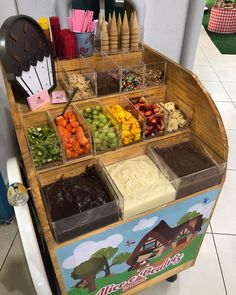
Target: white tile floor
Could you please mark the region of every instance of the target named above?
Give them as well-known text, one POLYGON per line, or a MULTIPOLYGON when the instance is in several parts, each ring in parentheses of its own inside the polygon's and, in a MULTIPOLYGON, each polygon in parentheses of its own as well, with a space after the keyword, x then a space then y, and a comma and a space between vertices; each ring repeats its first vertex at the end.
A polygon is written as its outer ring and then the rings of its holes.
MULTIPOLYGON (((165 282, 159 284, 141 293, 143 295, 151 295, 155 294, 168 295, 232 295, 236 294, 236 216, 235 212, 236 204, 235 194, 236 190, 236 118, 236 55, 221 55, 211 41, 202 27, 198 51, 196 57, 194 71, 199 77, 212 96, 223 118, 227 132, 230 150, 229 155, 228 170, 225 184, 223 189, 208 232, 202 245, 198 259, 194 268, 189 269, 180 274, 177 281, 172 284, 165 282)), ((15 294, 20 295, 33 295, 35 294, 25 262, 17 229, 14 223, 9 226, 0 228, 0 294, 3 295, 15 294)))

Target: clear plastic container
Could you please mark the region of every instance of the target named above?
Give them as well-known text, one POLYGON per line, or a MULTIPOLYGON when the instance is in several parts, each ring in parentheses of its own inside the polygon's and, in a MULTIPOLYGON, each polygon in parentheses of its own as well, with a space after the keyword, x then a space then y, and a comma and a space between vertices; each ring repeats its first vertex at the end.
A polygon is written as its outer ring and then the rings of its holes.
POLYGON ((135 108, 128 100, 123 97, 118 99, 117 98, 116 102, 109 102, 109 100, 105 102, 104 103, 104 104, 106 108, 117 120, 121 126, 121 142, 123 146, 125 146, 131 144, 136 143, 142 140, 145 126, 144 125, 144 120, 143 118, 135 108))
POLYGON ((97 84, 96 73, 87 62, 86 59, 81 56, 81 57, 73 60, 73 68, 71 65, 70 61, 64 60, 57 60, 57 79, 60 85, 65 92, 69 96, 75 87, 78 87, 78 90, 73 100, 84 100, 98 96, 97 95, 97 84))
POLYGON ((48 111, 49 116, 59 135, 61 139, 65 155, 65 160, 72 160, 86 156, 88 156, 93 153, 91 133, 86 121, 84 119, 78 112, 77 108, 73 106, 69 106, 65 114, 69 113, 73 113, 77 122, 79 127, 77 132, 76 130, 77 126, 73 127, 70 122, 65 129, 70 131, 68 138, 63 138, 62 133, 63 135, 64 129, 60 130, 61 127, 58 126, 55 119, 61 114, 63 108, 52 109, 48 111), (71 129, 75 129, 74 131, 71 129))
POLYGON ((159 165, 158 161, 153 157, 151 157, 142 150, 135 152, 135 155, 128 153, 119 154, 115 160, 105 156, 102 158, 102 162, 112 185, 119 198, 123 214, 122 213, 123 219, 126 219, 156 208, 172 201, 176 200, 176 193, 178 189, 179 182, 178 178, 174 179, 168 174, 168 169, 166 169, 165 165, 159 165))
POLYGON ((97 92, 98 96, 108 95, 111 94, 120 92, 121 82, 121 70, 117 64, 113 62, 112 58, 105 54, 101 54, 103 55, 97 55, 97 57, 90 61, 92 67, 96 70, 97 74, 97 92))
POLYGON ((134 97, 129 98, 129 100, 139 112, 145 121, 144 139, 146 139, 155 136, 160 136, 165 135, 168 124, 169 116, 169 112, 159 103, 159 99, 158 99, 154 96, 149 95, 145 95, 143 96, 134 97))
POLYGON ((119 201, 114 190, 106 176, 100 164, 95 159, 91 159, 78 164, 74 164, 68 170, 60 169, 56 172, 56 177, 49 176, 40 181, 42 194, 45 207, 51 230, 57 242, 60 243, 79 236, 118 221, 120 214, 119 201), (86 205, 80 201, 86 190, 88 190, 89 194, 89 198, 93 199, 92 192, 101 191, 101 183, 107 194, 106 200, 100 201, 98 205, 90 203, 86 205), (96 172, 96 174, 99 178, 99 186, 95 184, 94 180, 90 181, 87 177, 87 189, 85 177, 76 179, 74 179, 86 171, 86 166, 90 167, 94 165, 96 172), (67 199, 63 198, 57 198, 55 201, 60 185, 68 188, 67 199), (81 184, 81 189, 79 194, 73 196, 73 190, 70 190, 74 183, 77 190, 81 184), (79 212, 83 207, 87 207, 86 211, 79 212), (52 185, 57 186, 57 188, 53 187, 52 185))
POLYGON ((226 163, 208 147, 198 139, 192 141, 170 146, 160 147, 157 142, 147 146, 147 153, 152 155, 160 165, 166 166, 171 179, 179 178, 180 182, 177 193, 177 199, 190 195, 221 183, 226 167, 226 163))
POLYGON ((35 170, 40 170, 49 168, 63 164, 64 156, 62 144, 54 127, 47 113, 45 112, 37 112, 37 120, 35 120, 35 114, 28 114, 21 117, 22 123, 24 127, 24 131, 31 157, 32 162, 35 170), (52 131, 50 131, 44 128, 48 128, 52 131))
POLYGON ((192 108, 182 100, 178 99, 178 100, 177 104, 173 102, 168 101, 170 102, 165 101, 162 105, 169 113, 169 118, 166 131, 167 133, 171 133, 176 131, 180 131, 186 129, 189 125, 191 121, 193 114, 193 108, 192 108))
POLYGON ((163 61, 164 62, 149 63, 145 64, 145 73, 144 79, 145 83, 145 87, 156 87, 162 85, 166 84, 165 83, 166 76, 167 62, 163 61))
POLYGON ((145 64, 140 60, 136 58, 134 58, 132 54, 122 53, 121 58, 117 58, 117 63, 121 68, 122 73, 121 80, 121 92, 126 92, 141 89, 144 87, 144 80, 145 64))
POLYGON ((93 139, 93 143, 94 151, 97 154, 106 152, 112 150, 114 150, 120 147, 121 138, 121 126, 117 121, 111 114, 111 113, 106 110, 103 105, 98 102, 90 102, 86 103, 81 103, 76 106, 79 112, 87 122, 90 128, 93 139))

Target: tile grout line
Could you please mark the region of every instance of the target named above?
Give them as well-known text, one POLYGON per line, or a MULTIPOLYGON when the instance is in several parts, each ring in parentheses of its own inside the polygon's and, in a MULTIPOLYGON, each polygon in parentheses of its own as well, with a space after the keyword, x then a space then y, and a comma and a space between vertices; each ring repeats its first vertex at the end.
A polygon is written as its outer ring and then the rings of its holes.
MULTIPOLYGON (((221 264, 219 255, 215 239, 213 231, 212 232, 212 236, 215 249, 218 261, 221 274, 223 283, 224 285, 226 295, 228 295, 226 284, 223 273, 223 270, 221 264)), ((212 227, 210 223, 210 225, 212 231, 212 227)))
MULTIPOLYGON (((208 58, 208 57, 204 51, 201 47, 200 45, 200 47, 202 52, 209 64, 219 80, 220 83, 223 88, 226 92, 230 100, 233 104, 236 109, 236 105, 234 105, 234 103, 226 88, 224 86, 220 78, 213 67, 213 65, 209 59, 208 58)), ((223 55, 222 53, 221 55, 223 55)))
POLYGON ((1 272, 3 268, 9 254, 13 245, 15 240, 18 233, 18 229, 11 243, 6 255, 2 264, 0 268, 0 272, 1 272))
POLYGON ((218 235, 227 236, 236 237, 236 234, 226 233, 212 232, 214 235, 218 235))

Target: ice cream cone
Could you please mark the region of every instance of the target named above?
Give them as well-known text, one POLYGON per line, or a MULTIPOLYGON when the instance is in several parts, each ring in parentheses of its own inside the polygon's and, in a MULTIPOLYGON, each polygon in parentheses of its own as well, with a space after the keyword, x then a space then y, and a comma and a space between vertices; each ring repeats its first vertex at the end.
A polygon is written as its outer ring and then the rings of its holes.
POLYGON ((131 12, 130 24, 131 22, 132 24, 133 16, 133 12, 131 12))
POLYGON ((98 20, 97 28, 100 30, 102 29, 102 25, 103 19, 101 15, 101 13, 99 13, 98 20))
POLYGON ((113 12, 112 18, 110 24, 109 30, 110 46, 110 50, 113 51, 116 49, 118 49, 118 38, 117 25, 115 12, 113 12))
POLYGON ((137 19, 136 12, 134 12, 133 15, 130 27, 131 35, 130 45, 132 50, 134 49, 138 49, 140 39, 139 36, 139 28, 137 19))
POLYGON ((123 21, 121 32, 121 35, 129 35, 130 33, 128 22, 127 14, 125 10, 123 21))
POLYGON ((111 22, 111 13, 109 13, 108 18, 108 33, 109 31, 109 30, 111 22))
POLYGON ((139 28, 136 14, 134 11, 133 16, 131 22, 131 34, 134 34, 139 31, 139 28))
POLYGON ((107 26, 104 18, 103 17, 102 24, 101 39, 101 47, 102 51, 109 51, 109 35, 107 30, 107 26))
POLYGON ((109 28, 109 34, 112 35, 117 35, 118 31, 117 33, 117 25, 115 13, 114 11, 112 17, 109 28))
POLYGON ((109 40, 109 36, 106 23, 105 24, 105 19, 103 19, 102 24, 102 40, 109 40))
POLYGON ((120 12, 118 15, 117 28, 118 36, 120 36, 122 27, 122 22, 120 12))
POLYGON ((128 21, 126 10, 124 14, 123 22, 121 30, 121 48, 123 49, 127 49, 127 46, 129 46, 130 33, 128 21))

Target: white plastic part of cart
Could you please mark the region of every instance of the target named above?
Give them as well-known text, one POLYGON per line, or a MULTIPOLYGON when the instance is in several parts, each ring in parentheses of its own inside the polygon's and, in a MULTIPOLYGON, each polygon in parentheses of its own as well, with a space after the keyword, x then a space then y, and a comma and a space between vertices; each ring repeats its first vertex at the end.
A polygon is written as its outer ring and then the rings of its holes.
MULTIPOLYGON (((14 209, 17 222, 22 243, 24 251, 28 266, 34 286, 37 295, 52 295, 50 287, 45 270, 37 240, 34 227, 29 209, 28 203, 22 206, 15 206, 14 209)), ((7 172, 9 183, 9 185, 16 183, 22 183, 22 179, 19 164, 16 157, 8 159, 7 164, 7 172)))

